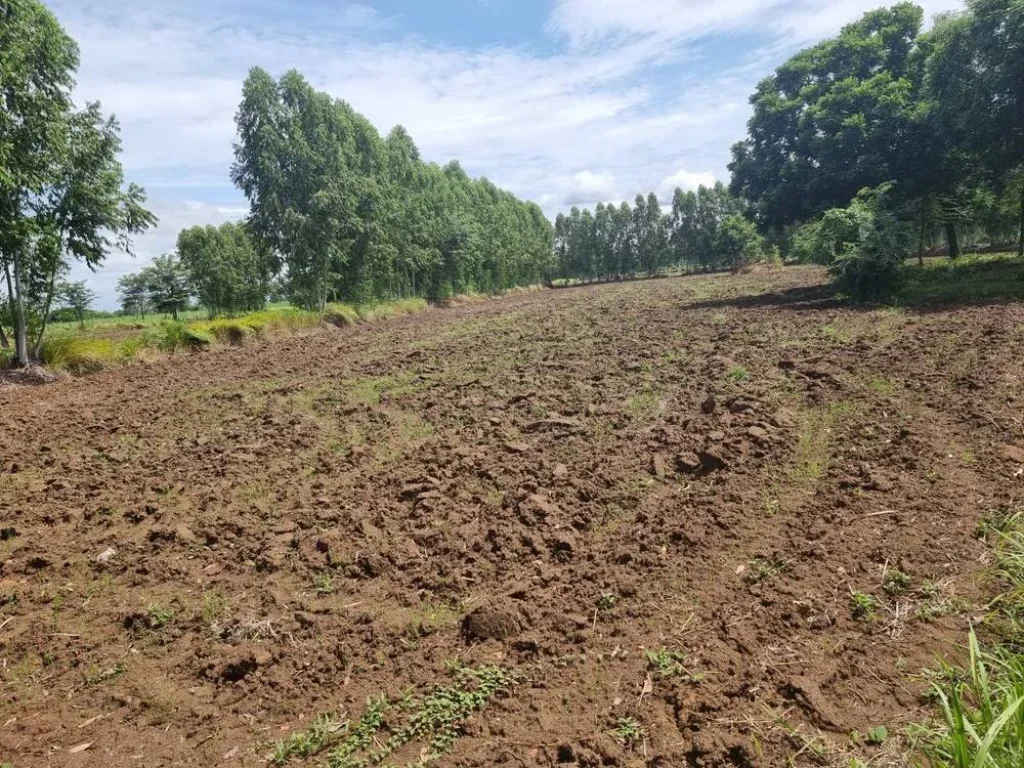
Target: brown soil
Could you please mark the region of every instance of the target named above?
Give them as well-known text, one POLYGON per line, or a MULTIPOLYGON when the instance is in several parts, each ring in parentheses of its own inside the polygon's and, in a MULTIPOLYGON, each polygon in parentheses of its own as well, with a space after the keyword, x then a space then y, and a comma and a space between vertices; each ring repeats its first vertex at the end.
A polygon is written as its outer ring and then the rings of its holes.
MULTIPOLYGON (((760 275, 687 278, 542 292, 242 349, 225 349, 43 386, 0 390, 0 760, 22 766, 245 766, 266 764, 274 741, 307 728, 322 711, 358 718, 368 698, 452 684, 451 664, 500 665, 520 679, 460 727, 453 751, 436 765, 720 766, 840 765, 850 752, 896 764, 902 726, 927 716, 920 671, 957 652, 986 586, 978 581, 986 548, 972 537, 983 515, 1012 506, 1022 496, 1022 305, 902 313, 844 308, 822 297, 817 270, 786 269, 760 275), (850 735, 882 724, 894 735, 884 747, 854 746, 850 735), (851 592, 874 595, 874 616, 854 617, 851 592), (617 722, 633 717, 642 729, 631 744, 617 722)), ((412 744, 392 758, 404 765, 424 745, 412 744)), ((387 719, 377 743, 398 726, 387 719)))

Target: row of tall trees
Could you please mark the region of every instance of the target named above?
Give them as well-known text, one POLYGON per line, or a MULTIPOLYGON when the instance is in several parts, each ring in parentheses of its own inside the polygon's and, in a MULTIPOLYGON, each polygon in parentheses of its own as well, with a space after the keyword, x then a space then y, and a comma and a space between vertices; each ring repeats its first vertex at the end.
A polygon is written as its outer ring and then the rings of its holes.
POLYGON ((26 365, 32 356, 38 357, 46 324, 62 278, 76 260, 94 268, 102 263, 111 247, 131 248, 131 236, 155 224, 156 220, 144 207, 145 195, 141 187, 126 185, 119 157, 121 146, 117 121, 104 115, 98 102, 77 109, 71 97, 80 54, 75 43, 62 29, 53 15, 38 0, 0 0, 0 237, 0 279, 3 285, 0 304, 0 348, 9 349, 10 341, 4 327, 12 331, 16 363, 26 365))
POLYGON ((367 302, 382 298, 418 295, 434 298, 469 291, 495 291, 542 280, 551 268, 553 231, 537 205, 524 202, 485 179, 472 180, 455 161, 443 167, 423 162, 411 137, 400 125, 382 139, 372 124, 347 104, 312 88, 300 74, 292 70, 278 80, 256 67, 245 82, 242 101, 236 117, 238 132, 232 178, 250 200, 249 230, 259 250, 279 256, 289 298, 298 305, 320 310, 331 300, 367 302))
POLYGON ((593 212, 575 207, 567 214, 558 214, 555 223, 555 252, 558 277, 565 279, 589 280, 657 274, 671 267, 708 270, 737 267, 764 254, 763 243, 754 226, 744 216, 745 204, 718 183, 711 187, 701 186, 695 191, 675 190, 670 211, 664 212, 655 193, 637 196, 634 206, 598 203, 593 212))
MULTIPOLYGON (((1018 239, 1024 255, 1024 4, 1021 0, 968 0, 966 12, 939 16, 930 30, 923 31, 923 10, 909 2, 871 12, 833 38, 798 53, 760 83, 751 99, 754 109, 747 138, 733 147, 731 191, 750 201, 752 214, 762 229, 777 238, 810 221, 814 225, 825 212, 857 205, 847 218, 862 218, 868 210, 886 211, 886 220, 907 231, 889 241, 923 249, 938 237, 944 240, 950 256, 959 256, 963 235, 989 240, 1018 239)), ((855 234, 853 242, 838 242, 836 259, 854 253, 860 238, 855 234)), ((813 239, 803 233, 804 246, 813 239)))

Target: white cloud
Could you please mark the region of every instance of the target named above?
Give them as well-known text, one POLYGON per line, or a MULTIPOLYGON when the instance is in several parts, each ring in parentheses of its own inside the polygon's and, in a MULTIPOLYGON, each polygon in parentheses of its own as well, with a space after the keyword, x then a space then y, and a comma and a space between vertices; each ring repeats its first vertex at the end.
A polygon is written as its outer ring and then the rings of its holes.
POLYGON ((664 179, 658 187, 658 196, 661 201, 671 200, 676 188, 680 188, 686 191, 695 191, 701 186, 712 187, 718 180, 713 172, 691 172, 684 168, 680 168, 677 172, 664 179))
MULTIPOLYGON (((757 30, 785 34, 790 42, 818 40, 836 32, 845 24, 856 19, 866 12, 887 4, 876 0, 849 0, 840 4, 830 0, 729 0, 725 2, 709 2, 705 0, 645 0, 631 3, 620 0, 557 0, 548 27, 565 35, 576 46, 604 44, 610 39, 644 36, 679 41, 717 33, 757 30)), ((917 0, 928 15, 961 8, 964 4, 958 0, 917 0)))

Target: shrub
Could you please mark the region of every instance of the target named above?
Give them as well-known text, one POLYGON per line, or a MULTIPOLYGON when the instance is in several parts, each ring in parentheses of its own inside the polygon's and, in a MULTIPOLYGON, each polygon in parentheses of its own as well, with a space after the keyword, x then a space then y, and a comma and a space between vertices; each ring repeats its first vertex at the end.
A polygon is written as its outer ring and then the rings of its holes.
POLYGON ((756 261, 762 257, 764 250, 763 241, 754 224, 742 216, 738 215, 731 215, 724 220, 715 237, 714 249, 732 269, 738 270, 745 264, 756 261))
POLYGON ((847 209, 828 211, 822 221, 821 236, 841 244, 836 258, 828 268, 839 290, 860 299, 883 297, 893 292, 903 279, 903 266, 910 249, 910 229, 889 206, 887 200, 890 184, 873 189, 862 190, 847 209))

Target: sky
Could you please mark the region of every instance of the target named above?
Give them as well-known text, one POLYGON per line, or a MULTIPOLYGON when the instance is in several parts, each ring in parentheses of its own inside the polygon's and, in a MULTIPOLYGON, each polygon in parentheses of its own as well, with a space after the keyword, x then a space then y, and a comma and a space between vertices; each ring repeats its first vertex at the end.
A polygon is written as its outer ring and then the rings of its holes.
MULTIPOLYGON (((315 87, 347 101, 385 133, 398 123, 407 128, 427 161, 459 160, 466 170, 538 203, 550 217, 570 207, 628 200, 653 190, 666 202, 676 186, 689 189, 727 179, 731 144, 743 138, 755 84, 799 49, 837 33, 842 26, 879 5, 881 0, 520 0, 51 0, 47 4, 82 49, 75 101, 98 101, 121 122, 125 176, 145 187, 161 225, 136 240, 135 256, 113 252, 96 275, 76 266, 72 279, 88 279, 101 308, 115 309, 117 278, 142 267, 154 256, 171 251, 182 227, 243 219, 249 207, 229 179, 235 133, 233 118, 248 69, 259 65, 276 76, 297 68, 315 87)), ((923 0, 926 16, 962 7, 960 0, 923 0)))

